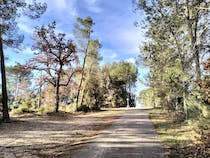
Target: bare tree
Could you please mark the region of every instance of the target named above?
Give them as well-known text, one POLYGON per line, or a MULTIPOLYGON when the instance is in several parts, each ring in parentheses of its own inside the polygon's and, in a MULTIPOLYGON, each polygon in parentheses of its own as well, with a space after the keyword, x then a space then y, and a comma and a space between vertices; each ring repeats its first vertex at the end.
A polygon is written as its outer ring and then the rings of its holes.
POLYGON ((59 100, 60 102, 59 91, 61 86, 68 86, 74 74, 80 70, 77 66, 78 60, 77 52, 76 51, 76 47, 72 42, 71 40, 67 40, 65 39, 65 35, 64 33, 60 33, 56 34, 55 32, 56 26, 56 22, 51 23, 53 24, 48 25, 48 27, 41 26, 43 27, 39 28, 36 28, 36 30, 34 33, 34 37, 33 39, 35 43, 33 47, 34 49, 38 51, 33 59, 31 59, 29 63, 30 65, 29 67, 35 70, 42 71, 43 71, 43 74, 44 80, 54 86, 55 90, 56 101, 55 102, 55 112, 58 112, 59 108, 59 100))

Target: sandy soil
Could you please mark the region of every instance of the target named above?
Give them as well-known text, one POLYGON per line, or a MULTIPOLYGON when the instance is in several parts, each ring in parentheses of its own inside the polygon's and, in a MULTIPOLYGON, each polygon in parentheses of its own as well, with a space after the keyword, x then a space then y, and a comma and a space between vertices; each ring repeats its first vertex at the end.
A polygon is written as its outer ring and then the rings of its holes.
POLYGON ((59 157, 59 155, 68 152, 68 153, 76 148, 80 148, 82 144, 84 144, 93 138, 98 134, 104 129, 111 125, 118 117, 122 115, 123 111, 115 110, 111 110, 107 111, 104 111, 93 113, 75 115, 71 114, 65 113, 54 114, 54 113, 43 116, 26 116, 13 118, 13 122, 5 124, 4 123, 0 124, 0 158, 24 158, 50 157, 59 157))

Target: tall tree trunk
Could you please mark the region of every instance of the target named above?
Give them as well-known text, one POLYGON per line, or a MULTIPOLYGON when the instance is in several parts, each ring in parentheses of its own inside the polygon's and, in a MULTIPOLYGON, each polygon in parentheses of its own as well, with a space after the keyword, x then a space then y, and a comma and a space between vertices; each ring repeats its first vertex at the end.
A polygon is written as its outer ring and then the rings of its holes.
MULTIPOLYGON (((88 49, 90 41, 89 39, 88 42, 84 52, 84 56, 82 68, 83 72, 82 70, 82 75, 80 81, 78 89, 78 91, 76 99, 76 111, 78 111, 79 101, 80 94, 81 90, 81 88, 84 78, 84 71, 86 63, 86 61, 88 53, 88 49)), ((82 102, 81 100, 80 105, 81 107, 82 102)))
POLYGON ((186 17, 187 23, 189 34, 190 39, 191 43, 190 50, 191 48, 191 53, 193 53, 193 57, 195 62, 195 64, 196 80, 200 80, 201 78, 201 74, 200 61, 199 50, 196 44, 197 38, 197 33, 199 18, 199 12, 197 11, 196 15, 197 16, 192 19, 190 13, 190 4, 189 0, 187 0, 185 1, 186 5, 186 17))
POLYGON ((42 88, 44 84, 43 81, 43 75, 41 71, 40 77, 40 81, 38 85, 39 85, 39 90, 38 91, 39 95, 38 104, 38 108, 40 108, 42 103, 42 88))
POLYGON ((40 108, 42 103, 42 83, 39 88, 39 97, 38 104, 38 108, 40 108))
POLYGON ((84 98, 84 92, 86 88, 87 83, 85 82, 83 87, 81 91, 81 99, 79 100, 81 100, 79 104, 81 106, 83 104, 84 98))
MULTIPOLYGON (((82 74, 80 81, 78 89, 78 91, 76 99, 76 111, 78 111, 79 102, 79 98, 80 94, 83 81, 84 77, 84 70, 86 58, 86 54, 83 61, 83 67, 82 68, 83 70, 81 76, 82 74)), ((82 103, 81 102, 81 104, 82 104, 82 103)))
POLYGON ((16 84, 15 87, 16 85, 15 91, 15 95, 14 100, 16 101, 18 96, 19 90, 18 77, 16 80, 16 84))
POLYGON ((9 122, 10 120, 9 113, 8 102, 7 89, 6 80, 5 65, 4 57, 3 46, 3 41, 1 35, 0 36, 0 56, 1 62, 0 60, 1 64, 1 71, 2 87, 2 98, 3 112, 3 116, 2 120, 5 122, 9 122))
POLYGON ((156 101, 154 91, 154 87, 152 90, 152 95, 153 107, 155 110, 156 106, 156 101))
MULTIPOLYGON (((84 84, 81 94, 81 100, 79 105, 81 106, 84 100, 84 96, 85 98, 84 93, 86 89, 87 83, 87 79, 84 83, 84 84)), ((88 77, 90 77, 90 74, 92 70, 93 64, 92 62, 88 72, 88 77)), ((86 77, 87 77, 87 76, 86 75, 86 77)), ((88 80, 89 80, 89 79, 88 78, 88 80)))
POLYGON ((55 108, 55 112, 58 112, 59 110, 59 105, 60 99, 59 95, 60 83, 60 77, 58 77, 56 82, 55 93, 56 99, 55 108))
POLYGON ((188 107, 186 103, 186 92, 184 92, 183 95, 183 103, 185 114, 185 121, 189 120, 188 119, 188 107))
MULTIPOLYGON (((183 58, 184 59, 181 53, 182 52, 181 49, 179 42, 175 34, 172 30, 171 28, 171 32, 173 36, 176 43, 176 47, 178 52, 180 61, 181 61, 181 66, 182 72, 184 75, 185 71, 184 62, 183 58)), ((182 92, 183 104, 183 109, 186 117, 185 118, 187 121, 188 110, 187 110, 188 108, 186 103, 186 99, 187 93, 186 94, 187 88, 187 87, 184 82, 182 83, 184 87, 183 88, 182 92)), ((191 24, 188 24, 188 27, 190 34, 191 41, 193 38, 192 30, 189 28, 191 28, 191 24)), ((189 6, 188 6, 187 13, 188 16, 187 17, 188 21, 190 19, 189 14, 189 6)), ((189 1, 186 1, 186 5, 188 5, 188 2, 189 1)), ((191 47, 191 51, 193 51, 193 49, 192 49, 193 47, 191 47)), ((192 42, 191 43, 192 45, 192 42)), ((196 65, 197 67, 197 64, 196 65)))
POLYGON ((200 63, 200 59, 199 50, 196 50, 195 55, 195 59, 196 73, 196 79, 199 80, 201 79, 201 74, 200 63))
POLYGON ((199 11, 197 11, 195 19, 195 25, 193 29, 194 29, 194 41, 193 39, 194 43, 193 42, 194 46, 194 57, 196 68, 196 79, 199 80, 201 79, 201 75, 200 60, 200 46, 199 46, 196 44, 197 38, 198 25, 199 21, 199 11))

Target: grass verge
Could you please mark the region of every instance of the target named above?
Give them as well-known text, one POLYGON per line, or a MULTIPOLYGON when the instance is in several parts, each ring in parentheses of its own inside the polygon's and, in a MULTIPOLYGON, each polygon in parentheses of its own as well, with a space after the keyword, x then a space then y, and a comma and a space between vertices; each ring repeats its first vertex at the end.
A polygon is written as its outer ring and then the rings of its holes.
POLYGON ((172 116, 168 112, 161 109, 150 109, 152 110, 148 110, 149 116, 153 123, 156 129, 157 133, 162 141, 165 149, 165 153, 164 154, 165 158, 209 158, 210 156, 210 149, 208 145, 208 141, 210 145, 210 140, 208 140, 210 137, 209 133, 210 135, 209 127, 205 127, 207 128, 205 130, 201 130, 201 125, 206 126, 210 126, 210 123, 208 119, 203 119, 196 122, 194 122, 188 121, 191 123, 175 123, 173 120, 172 116), (207 132, 204 135, 203 131, 207 132))

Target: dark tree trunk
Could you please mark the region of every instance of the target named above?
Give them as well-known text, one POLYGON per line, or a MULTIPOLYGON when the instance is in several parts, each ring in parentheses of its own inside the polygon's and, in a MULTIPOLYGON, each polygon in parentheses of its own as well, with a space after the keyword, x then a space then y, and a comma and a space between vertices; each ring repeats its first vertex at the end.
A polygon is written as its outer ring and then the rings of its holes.
POLYGON ((56 99, 55 108, 55 112, 58 112, 59 110, 59 105, 60 99, 59 95, 60 83, 60 78, 59 76, 56 82, 58 83, 56 83, 55 92, 56 99))
POLYGON ((197 32, 199 19, 199 15, 198 10, 196 15, 197 16, 193 19, 190 17, 190 7, 189 2, 190 4, 189 0, 186 0, 186 4, 187 12, 187 17, 186 17, 187 19, 188 27, 191 43, 191 52, 192 52, 194 56, 195 66, 196 76, 196 80, 200 80, 201 78, 201 72, 199 54, 200 53, 199 50, 196 45, 197 37, 197 32), (193 20, 193 22, 191 21, 193 20))
POLYGON ((1 62, 0 60, 1 64, 1 71, 2 87, 2 97, 3 113, 3 119, 2 117, 3 122, 10 122, 9 112, 8 103, 7 89, 6 82, 5 64, 4 58, 3 45, 2 37, 0 35, 0 56, 1 62))
POLYGON ((200 63, 200 59, 199 50, 196 50, 195 55, 195 59, 196 73, 196 79, 199 80, 201 79, 201 72, 200 63))
POLYGON ((39 97, 38 104, 38 108, 40 108, 42 103, 42 85, 40 85, 39 90, 39 97))

